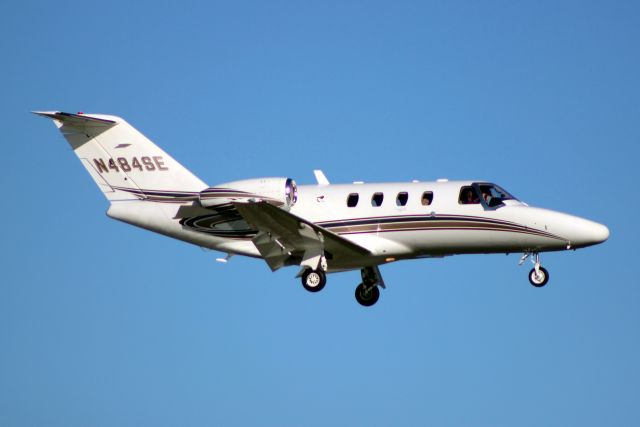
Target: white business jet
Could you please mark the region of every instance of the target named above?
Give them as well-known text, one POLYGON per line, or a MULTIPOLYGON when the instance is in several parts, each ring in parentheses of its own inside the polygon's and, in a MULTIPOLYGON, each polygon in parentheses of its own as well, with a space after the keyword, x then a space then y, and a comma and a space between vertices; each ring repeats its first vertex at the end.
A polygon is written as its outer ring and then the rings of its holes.
POLYGON ((107 115, 42 111, 33 113, 52 119, 69 143, 88 172, 110 203, 107 216, 158 233, 227 254, 223 261, 236 254, 264 259, 273 272, 284 266, 299 266, 302 284, 309 292, 319 292, 326 284, 326 273, 360 269, 362 280, 355 292, 356 300, 365 307, 375 304, 384 285, 378 265, 408 259, 439 257, 458 254, 523 253, 520 264, 528 258, 534 263, 528 278, 533 286, 542 287, 549 281, 549 272, 541 266, 539 253, 582 248, 604 242, 609 236, 609 228, 598 223, 559 212, 528 206, 496 184, 484 181, 457 181, 439 180, 435 182, 330 184, 322 171, 315 171, 317 185, 297 186, 291 178, 259 178, 225 183, 210 187, 194 175, 121 118, 107 115))

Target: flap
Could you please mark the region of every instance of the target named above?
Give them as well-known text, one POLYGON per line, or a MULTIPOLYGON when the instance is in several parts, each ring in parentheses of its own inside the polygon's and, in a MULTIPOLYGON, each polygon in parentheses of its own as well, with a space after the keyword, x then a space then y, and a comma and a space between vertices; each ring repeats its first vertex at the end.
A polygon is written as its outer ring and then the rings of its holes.
POLYGON ((304 252, 319 248, 330 253, 335 257, 359 257, 369 255, 370 251, 326 229, 316 225, 284 210, 265 202, 258 202, 254 203, 232 203, 247 222, 262 233, 254 239, 254 243, 271 268, 275 270, 281 266, 285 258, 291 255, 293 251, 304 252), (273 244, 268 246, 265 241, 266 236, 273 244), (269 260, 274 258, 275 263, 269 260))

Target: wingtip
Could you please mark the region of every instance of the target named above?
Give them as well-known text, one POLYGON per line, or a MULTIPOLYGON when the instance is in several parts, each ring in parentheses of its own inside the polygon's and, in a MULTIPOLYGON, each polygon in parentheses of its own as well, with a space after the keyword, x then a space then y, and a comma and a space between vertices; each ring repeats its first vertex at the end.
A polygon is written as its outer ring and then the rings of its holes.
POLYGON ((60 114, 59 113, 58 111, 37 111, 33 110, 35 111, 31 111, 31 113, 36 115, 52 118, 50 117, 55 117, 56 114, 60 114))

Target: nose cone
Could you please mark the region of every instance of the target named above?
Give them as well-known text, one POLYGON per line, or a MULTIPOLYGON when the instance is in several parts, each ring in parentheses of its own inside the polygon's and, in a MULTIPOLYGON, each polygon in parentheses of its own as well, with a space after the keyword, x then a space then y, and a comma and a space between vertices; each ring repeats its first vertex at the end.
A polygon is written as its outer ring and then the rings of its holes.
POLYGON ((609 230, 605 225, 592 221, 580 218, 579 220, 573 222, 572 242, 574 246, 584 247, 601 243, 607 240, 610 234, 609 230))
POLYGON ((523 221, 527 222, 531 228, 550 233, 552 234, 555 241, 553 245, 547 246, 556 249, 563 249, 567 248, 574 249, 581 248, 601 243, 607 240, 610 234, 608 228, 604 225, 587 219, 564 213, 540 208, 530 207, 514 206, 511 211, 507 211, 508 207, 503 208, 504 212, 511 212, 512 218, 519 218, 523 221))
POLYGON ((604 242, 609 238, 610 232, 608 228, 604 224, 594 223, 592 231, 592 239, 595 244, 604 242))

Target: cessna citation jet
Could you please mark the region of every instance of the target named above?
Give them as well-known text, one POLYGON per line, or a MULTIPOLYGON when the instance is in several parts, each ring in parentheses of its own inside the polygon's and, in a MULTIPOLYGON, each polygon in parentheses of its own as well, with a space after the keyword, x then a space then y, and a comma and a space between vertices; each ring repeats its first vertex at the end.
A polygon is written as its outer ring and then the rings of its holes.
POLYGON ((378 265, 401 260, 446 256, 458 254, 523 253, 520 265, 529 257, 534 265, 528 275, 532 286, 543 287, 549 279, 549 272, 541 266, 539 253, 582 248, 604 242, 610 234, 606 226, 579 217, 527 205, 496 184, 483 181, 455 181, 439 180, 435 182, 330 184, 322 171, 315 171, 317 185, 297 186, 291 178, 259 178, 224 183, 210 187, 121 118, 106 115, 41 111, 33 113, 52 119, 73 149, 83 165, 110 203, 107 213, 109 217, 203 247, 227 253, 223 261, 236 254, 263 259, 273 271, 286 266, 298 266, 303 287, 310 292, 318 292, 325 286, 327 273, 360 269, 362 280, 355 290, 356 301, 365 306, 374 305, 385 285, 378 265))

